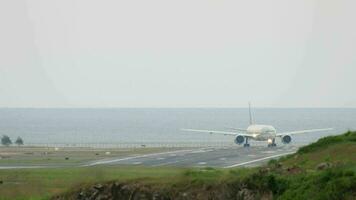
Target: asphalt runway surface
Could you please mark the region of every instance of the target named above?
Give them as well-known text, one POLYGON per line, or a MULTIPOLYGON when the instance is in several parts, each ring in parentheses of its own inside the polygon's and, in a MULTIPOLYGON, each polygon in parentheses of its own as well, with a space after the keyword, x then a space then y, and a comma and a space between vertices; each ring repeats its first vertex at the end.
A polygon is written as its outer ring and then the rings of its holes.
POLYGON ((83 166, 110 165, 126 165, 139 166, 156 167, 163 166, 186 167, 205 167, 228 168, 244 166, 248 167, 261 165, 269 160, 290 154, 296 152, 298 148, 297 146, 287 145, 276 146, 271 148, 263 146, 253 146, 246 148, 239 146, 235 147, 217 148, 212 148, 190 149, 158 153, 139 155, 131 155, 133 156, 106 159, 92 162, 83 166))

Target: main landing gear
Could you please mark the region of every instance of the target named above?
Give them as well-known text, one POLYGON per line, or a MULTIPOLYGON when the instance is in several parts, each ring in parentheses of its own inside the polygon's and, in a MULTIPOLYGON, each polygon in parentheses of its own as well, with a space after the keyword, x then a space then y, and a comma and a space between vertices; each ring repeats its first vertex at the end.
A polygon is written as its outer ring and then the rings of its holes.
POLYGON ((245 142, 244 147, 250 147, 250 144, 248 142, 248 137, 245 137, 245 142))
POLYGON ((277 146, 275 142, 275 139, 272 139, 272 143, 267 145, 269 146, 267 147, 276 147, 277 146))

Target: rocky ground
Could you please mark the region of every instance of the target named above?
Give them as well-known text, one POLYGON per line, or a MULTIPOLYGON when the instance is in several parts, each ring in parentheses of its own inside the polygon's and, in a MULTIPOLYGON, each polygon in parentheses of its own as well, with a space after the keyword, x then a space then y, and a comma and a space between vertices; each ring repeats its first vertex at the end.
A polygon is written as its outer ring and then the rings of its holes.
POLYGON ((97 184, 93 186, 80 189, 78 191, 61 196, 54 197, 53 200, 104 200, 119 200, 123 199, 132 200, 189 200, 193 199, 198 200, 203 200, 212 199, 217 200, 240 199, 248 200, 261 199, 266 199, 264 200, 272 199, 272 195, 269 191, 263 194, 259 192, 248 189, 241 184, 231 185, 221 185, 218 187, 211 187, 207 186, 181 189, 183 188, 174 188, 174 186, 168 189, 164 187, 160 189, 151 185, 135 182, 127 184, 116 182, 112 182, 104 184, 97 184))

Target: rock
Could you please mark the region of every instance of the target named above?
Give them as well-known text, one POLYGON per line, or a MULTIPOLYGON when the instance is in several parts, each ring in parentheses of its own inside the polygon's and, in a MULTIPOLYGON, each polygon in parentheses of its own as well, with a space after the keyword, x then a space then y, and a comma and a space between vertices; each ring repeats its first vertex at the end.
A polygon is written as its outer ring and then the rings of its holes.
POLYGON ((150 199, 148 194, 144 193, 140 193, 137 195, 137 199, 142 200, 146 200, 150 199))
POLYGON ((91 199, 95 200, 98 195, 99 195, 99 191, 97 190, 93 191, 92 190, 90 197, 89 195, 89 199, 91 199))
POLYGON ((110 195, 106 194, 99 194, 96 198, 96 200, 107 200, 112 199, 110 195))
POLYGON ((85 199, 85 193, 82 191, 78 194, 77 199, 85 199))
POLYGON ((96 184, 96 185, 92 187, 97 190, 101 190, 105 187, 101 184, 96 184))
POLYGON ((161 197, 158 193, 154 193, 152 196, 152 200, 160 200, 161 198, 161 197))
POLYGON ((250 190, 246 188, 241 189, 237 194, 237 198, 236 199, 252 200, 256 199, 255 198, 255 197, 254 193, 250 190))
POLYGON ((322 170, 330 168, 332 166, 331 163, 325 162, 318 164, 316 168, 318 170, 322 170))
POLYGON ((87 186, 71 194, 66 194, 62 196, 53 197, 52 200, 64 200, 68 199, 87 200, 112 200, 116 199, 145 200, 186 200, 195 199, 199 200, 212 199, 216 200, 235 199, 253 200, 257 198, 258 199, 269 200, 273 199, 272 193, 267 191, 260 193, 256 190, 247 188, 247 185, 239 184, 225 185, 214 187, 204 185, 194 188, 173 188, 169 188, 153 187, 144 183, 134 182, 125 183, 115 182, 110 182, 106 183, 98 183, 91 186, 87 186))

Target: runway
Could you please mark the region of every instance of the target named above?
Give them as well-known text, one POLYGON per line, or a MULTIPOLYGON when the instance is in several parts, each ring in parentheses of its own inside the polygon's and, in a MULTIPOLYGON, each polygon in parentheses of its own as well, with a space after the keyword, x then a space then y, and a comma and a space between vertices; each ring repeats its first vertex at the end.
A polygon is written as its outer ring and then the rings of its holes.
POLYGON ((289 146, 279 146, 271 148, 260 146, 254 146, 247 148, 240 147, 212 148, 190 149, 149 154, 140 155, 136 155, 125 157, 113 158, 91 162, 83 166, 110 165, 128 165, 137 166, 158 167, 163 166, 186 167, 205 167, 228 168, 246 166, 257 166, 271 159, 287 155, 295 152, 299 148, 296 146, 287 145, 289 146))

